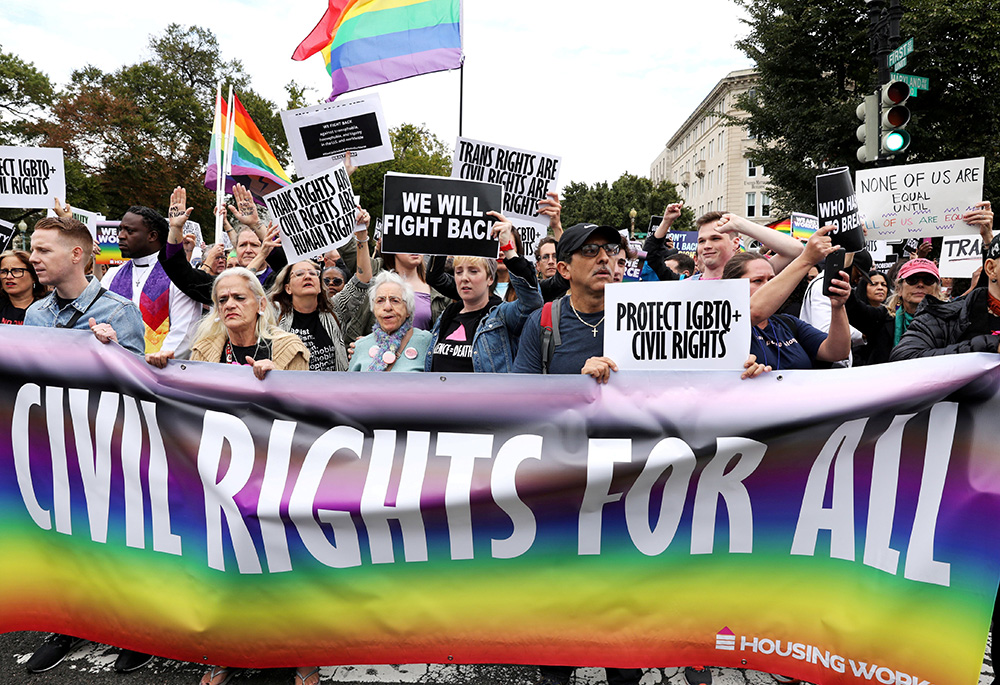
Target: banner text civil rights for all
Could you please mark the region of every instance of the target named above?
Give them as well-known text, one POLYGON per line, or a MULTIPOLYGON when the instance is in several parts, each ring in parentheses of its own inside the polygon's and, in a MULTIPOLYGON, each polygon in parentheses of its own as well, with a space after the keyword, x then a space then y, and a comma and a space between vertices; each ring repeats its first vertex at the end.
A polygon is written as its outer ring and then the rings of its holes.
POLYGON ((0 630, 53 630, 186 660, 264 667, 303 663, 564 663, 629 667, 704 664, 786 673, 815 683, 891 682, 900 685, 968 683, 978 673, 997 584, 1000 501, 998 362, 993 355, 964 355, 835 372, 783 372, 741 382, 737 372, 620 372, 604 387, 585 377, 347 374, 321 378, 313 372, 273 372, 261 383, 246 368, 174 361, 162 372, 84 332, 10 327, 0 370, 0 630))

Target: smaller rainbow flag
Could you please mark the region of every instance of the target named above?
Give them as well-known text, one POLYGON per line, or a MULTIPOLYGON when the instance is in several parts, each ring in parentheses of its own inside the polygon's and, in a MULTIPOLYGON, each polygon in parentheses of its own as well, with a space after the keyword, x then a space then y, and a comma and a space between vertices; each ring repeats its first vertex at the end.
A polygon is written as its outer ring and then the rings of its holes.
POLYGON ((223 166, 227 168, 225 190, 229 194, 235 184, 240 183, 250 190, 259 204, 264 204, 260 197, 280 188, 291 184, 291 180, 279 162, 238 98, 232 93, 232 113, 224 99, 217 92, 216 109, 208 164, 206 169, 205 186, 211 190, 215 190, 219 172, 218 148, 222 148, 226 153, 223 157, 223 166), (219 145, 220 136, 223 144, 219 145))
POLYGON ((768 227, 786 235, 791 235, 791 217, 787 217, 787 218, 767 224, 768 227))
POLYGON ((332 81, 331 100, 342 93, 427 73, 457 68, 462 65, 461 0, 329 0, 329 7, 320 22, 296 49, 292 56, 293 60, 303 60, 321 50, 332 81))

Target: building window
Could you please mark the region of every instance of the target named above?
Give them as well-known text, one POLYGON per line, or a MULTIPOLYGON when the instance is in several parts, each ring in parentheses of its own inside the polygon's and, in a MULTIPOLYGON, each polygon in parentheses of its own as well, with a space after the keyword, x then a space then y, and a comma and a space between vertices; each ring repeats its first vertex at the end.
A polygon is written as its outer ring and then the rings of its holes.
POLYGON ((746 132, 746 136, 747 138, 752 140, 756 138, 756 137, 750 129, 751 128, 747 127, 746 132))
POLYGON ((752 160, 748 158, 747 163, 747 177, 752 178, 757 176, 757 168, 752 160))
POLYGON ((746 217, 756 217, 756 193, 750 192, 746 194, 746 217))
POLYGON ((713 202, 711 201, 710 200, 707 204, 707 212, 712 212, 713 210, 713 202))
POLYGON ((708 147, 708 157, 710 158, 714 156, 714 140, 709 140, 708 147))
POLYGON ((713 185, 713 171, 709 171, 708 173, 708 177, 707 186, 708 190, 711 190, 713 185))
POLYGON ((770 216, 770 199, 768 194, 762 193, 761 196, 761 216, 770 216))

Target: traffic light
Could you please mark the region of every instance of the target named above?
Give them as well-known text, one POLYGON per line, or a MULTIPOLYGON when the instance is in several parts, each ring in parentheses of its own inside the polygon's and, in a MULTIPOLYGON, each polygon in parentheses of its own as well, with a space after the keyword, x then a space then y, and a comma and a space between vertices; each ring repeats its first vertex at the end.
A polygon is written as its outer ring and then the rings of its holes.
POLYGON ((904 130, 911 118, 909 109, 905 104, 910 95, 910 88, 908 84, 902 81, 891 81, 882 87, 881 94, 882 116, 880 123, 880 156, 889 157, 903 152, 909 147, 911 140, 910 134, 904 130))
POLYGON ((857 154, 859 161, 863 163, 877 161, 879 151, 879 101, 875 95, 868 95, 857 108, 856 113, 859 120, 863 122, 857 129, 857 140, 865 144, 858 149, 857 154))

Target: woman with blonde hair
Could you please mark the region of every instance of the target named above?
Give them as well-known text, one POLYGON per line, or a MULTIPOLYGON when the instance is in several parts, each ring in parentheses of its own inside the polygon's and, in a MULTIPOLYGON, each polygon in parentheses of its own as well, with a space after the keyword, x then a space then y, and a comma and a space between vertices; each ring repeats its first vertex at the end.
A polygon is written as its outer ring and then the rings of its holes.
MULTIPOLYGON (((267 300, 264 290, 255 274, 242 266, 225 270, 215 281, 212 290, 213 307, 197 329, 190 357, 191 361, 204 361, 253 366, 254 376, 262 380, 269 370, 308 370, 309 352, 297 336, 283 331, 278 327, 274 309, 267 300)), ((173 353, 168 352, 147 355, 147 362, 162 368, 173 353)))

